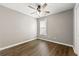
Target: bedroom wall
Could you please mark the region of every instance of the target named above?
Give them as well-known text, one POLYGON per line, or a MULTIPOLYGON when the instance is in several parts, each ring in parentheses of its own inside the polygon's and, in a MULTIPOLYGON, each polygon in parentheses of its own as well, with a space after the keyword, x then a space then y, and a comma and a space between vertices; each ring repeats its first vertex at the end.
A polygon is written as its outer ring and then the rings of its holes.
MULTIPOLYGON (((57 42, 67 44, 72 46, 73 44, 73 9, 65 11, 59 13, 50 15, 42 18, 38 19, 37 23, 38 22, 39 25, 39 20, 46 18, 47 18, 47 34, 49 35, 46 36, 38 34, 38 39, 39 38, 45 38, 43 39, 57 42)), ((38 33, 40 32, 38 27, 38 33)))
POLYGON ((33 18, 29 16, 16 11, 10 9, 2 6, 0 6, 0 48, 2 48, 6 47, 10 45, 16 44, 20 42, 27 41, 36 37, 37 28, 35 27, 37 27, 36 24, 36 19, 33 18))

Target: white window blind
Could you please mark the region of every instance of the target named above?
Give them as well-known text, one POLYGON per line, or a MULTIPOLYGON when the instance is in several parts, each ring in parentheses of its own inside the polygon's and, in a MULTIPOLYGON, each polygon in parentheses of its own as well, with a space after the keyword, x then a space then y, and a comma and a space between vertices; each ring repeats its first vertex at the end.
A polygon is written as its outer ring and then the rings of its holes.
POLYGON ((45 20, 40 20, 40 35, 47 35, 47 29, 46 25, 47 23, 47 19, 43 19, 45 20))

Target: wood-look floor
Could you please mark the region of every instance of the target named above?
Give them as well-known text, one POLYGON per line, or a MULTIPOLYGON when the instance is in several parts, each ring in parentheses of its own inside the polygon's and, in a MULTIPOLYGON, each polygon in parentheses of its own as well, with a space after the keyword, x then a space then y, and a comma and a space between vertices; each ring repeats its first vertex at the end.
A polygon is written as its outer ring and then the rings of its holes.
POLYGON ((20 45, 10 48, 6 49, 2 51, 0 51, 0 56, 76 56, 73 50, 73 48, 66 46, 58 44, 45 41, 38 39, 36 40, 34 40, 20 45))

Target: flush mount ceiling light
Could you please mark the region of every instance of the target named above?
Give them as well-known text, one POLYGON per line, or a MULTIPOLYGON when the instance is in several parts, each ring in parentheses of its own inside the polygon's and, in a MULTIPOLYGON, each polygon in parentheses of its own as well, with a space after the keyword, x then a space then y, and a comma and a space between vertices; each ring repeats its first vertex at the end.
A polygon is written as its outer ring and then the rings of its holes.
POLYGON ((32 14, 33 14, 37 13, 38 17, 39 15, 39 18, 41 13, 44 14, 50 13, 50 11, 45 10, 45 9, 47 5, 47 3, 42 4, 38 3, 33 3, 37 6, 35 7, 31 5, 27 6, 30 8, 36 11, 31 13, 32 14))

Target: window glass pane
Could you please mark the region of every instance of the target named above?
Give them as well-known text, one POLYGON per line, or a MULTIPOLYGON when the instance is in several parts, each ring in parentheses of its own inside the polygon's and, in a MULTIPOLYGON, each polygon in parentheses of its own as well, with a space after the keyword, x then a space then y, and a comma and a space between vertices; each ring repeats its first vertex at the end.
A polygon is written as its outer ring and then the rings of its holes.
POLYGON ((40 20, 40 35, 47 35, 46 29, 46 25, 47 21, 45 18, 44 20, 40 20))
POLYGON ((40 27, 46 27, 46 20, 41 20, 40 23, 40 27))
POLYGON ((46 29, 40 29, 40 35, 46 35, 46 29))

